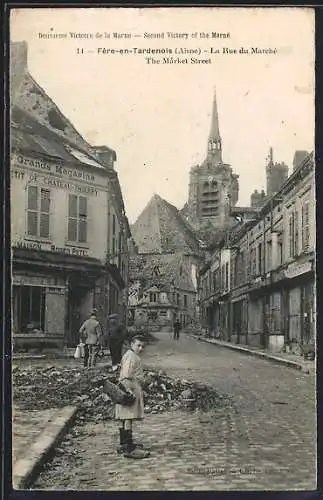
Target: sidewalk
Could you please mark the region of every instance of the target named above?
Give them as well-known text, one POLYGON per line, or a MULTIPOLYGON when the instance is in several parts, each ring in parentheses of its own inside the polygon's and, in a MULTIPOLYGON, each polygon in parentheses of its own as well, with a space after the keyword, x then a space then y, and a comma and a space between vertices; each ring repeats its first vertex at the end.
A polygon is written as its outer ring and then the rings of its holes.
POLYGON ((233 350, 250 355, 262 358, 275 363, 287 366, 294 369, 302 371, 306 373, 311 373, 315 372, 315 361, 306 361, 300 356, 294 354, 280 353, 275 354, 249 346, 239 344, 239 345, 224 341, 211 338, 207 338, 200 335, 186 333, 197 340, 233 350))
POLYGON ((33 481, 42 465, 48 458, 54 447, 62 437, 67 427, 73 420, 77 410, 77 407, 69 407, 50 409, 41 411, 37 410, 23 410, 14 405, 13 412, 13 428, 12 426, 13 452, 12 460, 13 468, 13 485, 15 489, 26 488, 33 481))

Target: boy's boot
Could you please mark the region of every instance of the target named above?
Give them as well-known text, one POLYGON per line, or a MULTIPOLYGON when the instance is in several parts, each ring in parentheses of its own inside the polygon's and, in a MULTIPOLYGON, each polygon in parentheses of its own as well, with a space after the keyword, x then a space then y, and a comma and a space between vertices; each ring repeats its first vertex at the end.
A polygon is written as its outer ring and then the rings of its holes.
POLYGON ((132 441, 132 431, 130 430, 131 431, 126 431, 127 433, 126 437, 127 441, 126 446, 126 450, 124 453, 124 457, 128 458, 139 459, 147 458, 150 454, 150 452, 149 451, 139 447, 135 445, 132 441))
POLYGON ((118 447, 117 448, 117 453, 119 454, 124 453, 127 449, 127 431, 123 429, 120 428, 119 431, 120 439, 120 443, 118 447))
POLYGON ((132 430, 127 431, 129 432, 129 439, 132 444, 137 448, 146 449, 142 443, 133 442, 132 430))

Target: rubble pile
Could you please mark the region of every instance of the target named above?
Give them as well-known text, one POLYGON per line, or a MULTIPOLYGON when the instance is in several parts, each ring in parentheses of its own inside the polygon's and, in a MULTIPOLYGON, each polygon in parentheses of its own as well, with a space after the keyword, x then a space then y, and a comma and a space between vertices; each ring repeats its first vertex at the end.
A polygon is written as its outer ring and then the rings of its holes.
MULTIPOLYGON (((85 420, 99 421, 113 418, 114 412, 114 405, 110 398, 103 391, 104 383, 107 379, 117 384, 117 376, 109 372, 107 368, 99 367, 92 371, 83 371, 78 368, 58 368, 54 366, 34 369, 30 367, 26 368, 15 367, 12 374, 13 380, 13 402, 22 409, 34 409, 58 408, 68 405, 78 405, 80 409, 78 413, 80 421, 85 420)), ((145 370, 145 379, 143 385, 145 408, 145 413, 157 413, 178 408, 198 408, 204 411, 224 405, 226 399, 214 389, 207 386, 169 377, 163 371, 145 370)))

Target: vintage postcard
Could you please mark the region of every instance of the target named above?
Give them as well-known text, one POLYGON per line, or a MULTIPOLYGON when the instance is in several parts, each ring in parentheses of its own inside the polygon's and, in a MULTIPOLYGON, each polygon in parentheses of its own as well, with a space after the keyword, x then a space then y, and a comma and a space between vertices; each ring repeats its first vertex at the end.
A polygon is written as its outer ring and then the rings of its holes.
POLYGON ((12 8, 10 18, 10 133, 12 282, 13 484, 14 489, 94 491, 192 490, 316 490, 316 252, 314 119, 315 79, 314 10, 310 8, 163 8, 44 8, 12 8))

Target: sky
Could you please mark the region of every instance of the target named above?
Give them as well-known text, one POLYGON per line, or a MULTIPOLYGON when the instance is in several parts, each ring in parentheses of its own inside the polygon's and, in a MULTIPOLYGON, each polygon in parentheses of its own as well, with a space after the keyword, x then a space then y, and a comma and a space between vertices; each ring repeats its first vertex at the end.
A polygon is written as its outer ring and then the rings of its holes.
POLYGON ((36 81, 48 94, 86 140, 93 145, 107 145, 117 152, 117 168, 130 224, 134 222, 155 192, 180 209, 188 198, 189 168, 205 160, 214 88, 217 97, 223 161, 230 164, 239 177, 240 189, 238 205, 248 205, 253 189, 265 189, 265 165, 270 145, 274 152, 274 161, 284 161, 292 172, 292 162, 295 150, 314 150, 314 15, 311 9, 298 8, 126 8, 16 9, 11 12, 11 41, 28 41, 28 69, 36 81), (144 55, 98 54, 98 48, 115 49, 152 48, 201 50, 200 58, 211 58, 212 64, 147 64, 144 55), (202 33, 230 33, 230 38, 200 38, 202 33), (189 33, 189 39, 168 39, 166 32, 189 33), (252 47, 276 50, 274 54, 250 54, 252 47), (64 39, 40 37, 39 33, 67 33, 64 39), (113 39, 114 32, 131 34, 131 38, 113 39), (93 38, 73 38, 71 33, 93 34, 93 38), (164 38, 145 38, 144 34, 164 33, 164 38), (96 38, 96 33, 109 33, 111 38, 96 38), (237 53, 223 54, 223 48, 236 49, 237 53), (243 47, 249 50, 248 54, 238 52, 243 47), (210 55, 210 48, 221 52, 210 55), (191 33, 197 33, 198 38, 191 38, 191 33))

